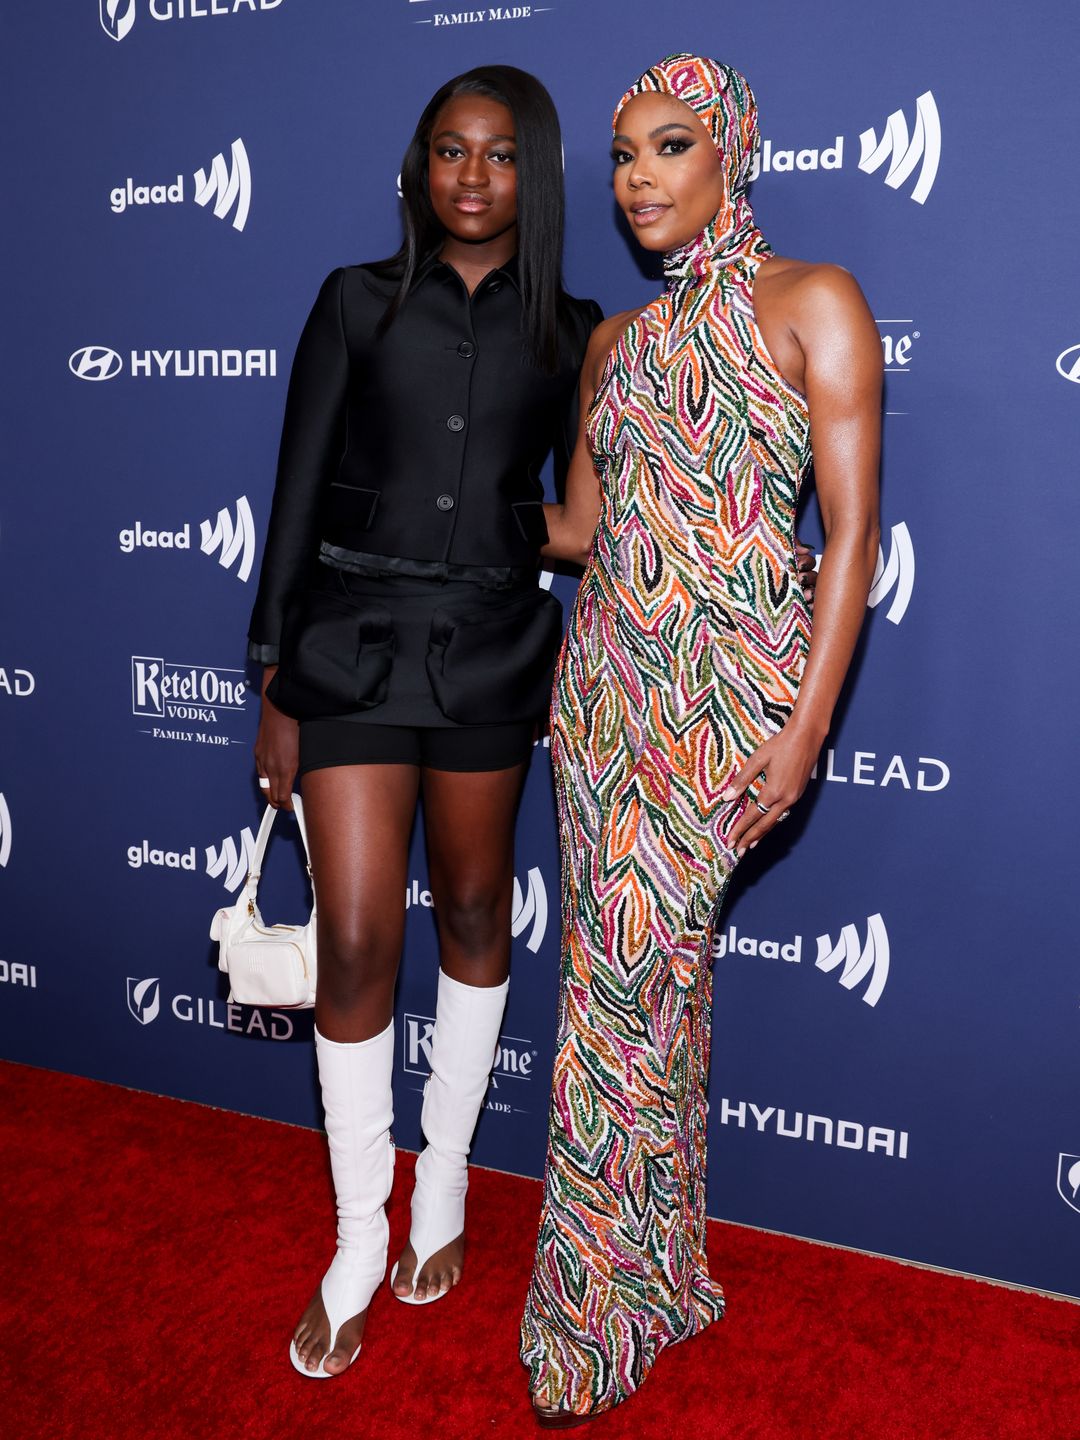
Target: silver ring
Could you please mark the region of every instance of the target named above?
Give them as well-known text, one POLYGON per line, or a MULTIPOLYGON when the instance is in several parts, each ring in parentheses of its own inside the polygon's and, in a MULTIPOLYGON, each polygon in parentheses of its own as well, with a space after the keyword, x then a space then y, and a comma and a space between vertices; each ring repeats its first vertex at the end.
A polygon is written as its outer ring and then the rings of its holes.
POLYGON ((789 817, 791 813, 790 809, 785 809, 778 818, 778 823, 785 820, 789 817))
POLYGON ((270 781, 266 778, 260 777, 258 781, 259 787, 266 790, 270 790, 270 781))
POLYGON ((768 814, 771 807, 762 804, 759 800, 755 798, 754 803, 757 809, 763 814, 768 814))

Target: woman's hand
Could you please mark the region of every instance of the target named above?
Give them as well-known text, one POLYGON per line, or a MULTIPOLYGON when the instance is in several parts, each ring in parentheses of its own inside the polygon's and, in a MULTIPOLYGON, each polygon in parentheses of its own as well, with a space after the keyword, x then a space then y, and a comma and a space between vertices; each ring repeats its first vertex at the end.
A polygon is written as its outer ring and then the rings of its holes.
POLYGON ((814 550, 795 536, 794 544, 799 582, 808 606, 812 609, 817 581, 816 556, 814 550))
POLYGON ((750 798, 731 833, 730 842, 737 855, 742 855, 757 844, 777 823, 786 818, 791 808, 803 794, 819 754, 824 737, 813 737, 790 722, 783 730, 765 742, 754 752, 722 795, 724 801, 735 801, 745 794, 750 798))
POLYGON ((291 795, 299 763, 299 726, 297 721, 278 710, 266 696, 266 689, 278 669, 276 665, 264 667, 260 720, 254 751, 260 786, 269 804, 275 808, 292 809, 291 795))

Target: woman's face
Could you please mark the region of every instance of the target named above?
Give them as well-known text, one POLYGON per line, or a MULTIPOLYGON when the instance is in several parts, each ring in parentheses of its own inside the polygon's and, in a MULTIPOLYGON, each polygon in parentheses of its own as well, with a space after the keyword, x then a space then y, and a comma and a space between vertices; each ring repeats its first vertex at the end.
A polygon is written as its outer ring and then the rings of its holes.
POLYGON ((451 98, 436 117, 429 143, 429 194, 435 214, 449 235, 465 243, 485 243, 505 234, 516 225, 516 147, 513 117, 507 106, 484 96, 466 94, 451 98))
POLYGON ((644 92, 627 103, 619 114, 612 146, 615 197, 641 245, 649 251, 670 251, 693 240, 726 203, 725 169, 707 129, 690 108, 670 95, 644 92))

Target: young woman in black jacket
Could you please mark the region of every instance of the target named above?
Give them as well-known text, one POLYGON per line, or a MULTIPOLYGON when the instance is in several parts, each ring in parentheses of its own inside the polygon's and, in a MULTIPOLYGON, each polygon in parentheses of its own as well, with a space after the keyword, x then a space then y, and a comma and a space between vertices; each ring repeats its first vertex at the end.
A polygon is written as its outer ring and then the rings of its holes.
POLYGON ((441 959, 431 1065, 421 1117, 427 1145, 417 1161, 410 1240, 391 1275, 394 1295, 423 1304, 443 1296, 462 1276, 467 1151, 487 1086, 506 998, 510 954, 514 820, 538 722, 546 712, 562 620, 558 604, 539 584, 538 550, 546 540, 540 471, 549 451, 564 474, 576 431, 576 384, 588 339, 602 312, 562 289, 563 178, 559 123, 548 93, 533 77, 510 66, 475 68, 440 88, 422 114, 402 166, 405 242, 391 260, 335 270, 323 285, 300 340, 289 388, 271 520, 250 632, 250 656, 266 666, 256 754, 260 782, 273 805, 287 807, 295 776, 301 774, 318 912, 317 1054, 338 1211, 337 1252, 294 1332, 289 1354, 300 1373, 320 1379, 343 1372, 359 1351, 369 1300, 385 1274, 388 1237, 384 1208, 392 1182, 393 997, 402 943, 409 837, 421 794, 441 959))

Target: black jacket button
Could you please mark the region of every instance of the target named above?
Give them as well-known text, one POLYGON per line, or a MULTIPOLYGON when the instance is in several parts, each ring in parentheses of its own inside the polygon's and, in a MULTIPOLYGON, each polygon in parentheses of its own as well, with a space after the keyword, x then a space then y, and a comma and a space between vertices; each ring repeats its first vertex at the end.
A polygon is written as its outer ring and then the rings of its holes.
POLYGON ((442 494, 437 498, 436 503, 437 508, 441 511, 450 511, 454 506, 454 500, 452 496, 448 494, 442 494))
POLYGON ((458 355, 463 358, 471 358, 475 354, 476 348, 472 341, 463 341, 457 348, 458 355))
POLYGON ((464 429, 465 421, 463 417, 455 414, 450 416, 446 423, 449 430, 453 432, 459 432, 464 429))

